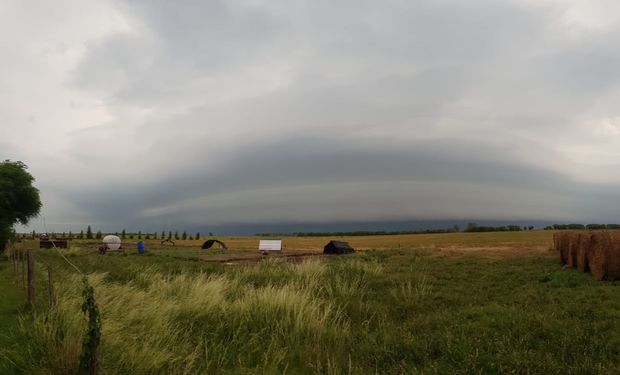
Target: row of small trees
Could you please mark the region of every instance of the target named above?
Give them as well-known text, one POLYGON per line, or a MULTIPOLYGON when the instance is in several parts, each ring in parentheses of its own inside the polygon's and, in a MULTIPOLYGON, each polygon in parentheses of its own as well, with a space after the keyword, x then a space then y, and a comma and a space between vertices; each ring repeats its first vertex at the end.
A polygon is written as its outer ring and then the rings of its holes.
POLYGON ((531 225, 529 226, 510 225, 500 226, 492 227, 494 226, 480 226, 475 223, 468 223, 464 231, 467 232, 490 232, 521 231, 534 230, 534 226, 531 225))
MULTIPOLYGON (((143 233, 141 230, 136 233, 128 233, 124 228, 120 233, 116 232, 113 234, 118 236, 122 239, 148 239, 175 240, 199 240, 202 235, 198 232, 193 235, 189 234, 184 230, 180 235, 178 231, 173 232, 171 231, 167 232, 163 231, 159 234, 158 232, 148 233, 150 232, 143 233)), ((93 234, 90 224, 85 231, 83 230, 76 234, 70 232, 55 233, 53 232, 48 234, 51 238, 55 238, 59 235, 64 238, 87 239, 101 239, 105 235, 100 230, 93 234)), ((37 233, 33 229, 32 238, 36 238, 37 233)), ((209 233, 209 237, 214 234, 209 233)), ((22 237, 26 237, 25 233, 22 237)))
POLYGON ((585 225, 581 224, 553 224, 555 225, 548 226, 543 229, 548 230, 592 230, 613 229, 620 229, 620 224, 589 224, 585 225))

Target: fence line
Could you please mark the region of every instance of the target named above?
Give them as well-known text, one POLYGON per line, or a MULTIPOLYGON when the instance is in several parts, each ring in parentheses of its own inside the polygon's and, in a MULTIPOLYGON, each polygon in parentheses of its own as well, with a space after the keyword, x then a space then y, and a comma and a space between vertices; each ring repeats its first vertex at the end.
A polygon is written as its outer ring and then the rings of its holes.
MULTIPOLYGON (((70 261, 66 257, 53 243, 53 247, 57 252, 61 258, 81 275, 84 286, 84 302, 81 309, 87 318, 87 328, 82 339, 82 350, 79 362, 79 367, 82 372, 91 375, 97 375, 100 371, 99 348, 101 340, 101 319, 98 306, 95 300, 93 287, 89 283, 86 274, 70 261)), ((47 288, 49 303, 49 309, 52 309, 55 304, 56 295, 53 283, 53 267, 49 264, 41 259, 35 260, 35 252, 31 248, 23 249, 18 249, 9 243, 9 257, 13 264, 13 269, 17 279, 17 287, 21 286, 27 290, 27 302, 34 312, 35 307, 36 291, 36 263, 38 262, 44 265, 47 272, 47 288), (18 258, 21 263, 21 275, 18 275, 18 258)))

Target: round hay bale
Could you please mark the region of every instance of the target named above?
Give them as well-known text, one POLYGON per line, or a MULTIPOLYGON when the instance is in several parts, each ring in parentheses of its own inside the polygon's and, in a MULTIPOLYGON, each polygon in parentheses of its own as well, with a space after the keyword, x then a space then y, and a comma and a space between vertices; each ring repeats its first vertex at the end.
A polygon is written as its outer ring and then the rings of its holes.
POLYGON ((560 256, 560 257, 562 264, 567 264, 568 260, 568 237, 567 232, 556 232, 554 236, 554 240, 557 241, 556 244, 556 249, 559 250, 560 256))
POLYGON ((106 249, 112 251, 119 250, 121 247, 121 240, 118 236, 112 235, 106 235, 102 240, 102 244, 104 245, 106 249))
POLYGON ((580 234, 577 232, 567 232, 567 244, 568 248, 567 253, 566 265, 570 267, 576 267, 577 263, 577 253, 578 251, 580 234))
POLYGON ((607 272, 606 279, 611 280, 616 280, 620 279, 620 233, 613 231, 615 232, 607 232, 609 240, 609 246, 606 253, 607 257, 607 272))
POLYGON ((554 249, 560 252, 560 256, 561 256, 560 247, 561 233, 559 232, 555 232, 553 235, 553 239, 554 249))
POLYGON ((602 280, 606 278, 607 272, 607 253, 610 243, 609 233, 605 232, 599 232, 594 234, 593 234, 590 245, 590 249, 588 253, 588 261, 590 272, 596 280, 602 280))
POLYGON ((576 256, 576 265, 577 269, 581 272, 589 272, 588 254, 589 254, 592 238, 595 235, 591 232, 586 232, 588 231, 579 233, 578 243, 577 247, 576 256))

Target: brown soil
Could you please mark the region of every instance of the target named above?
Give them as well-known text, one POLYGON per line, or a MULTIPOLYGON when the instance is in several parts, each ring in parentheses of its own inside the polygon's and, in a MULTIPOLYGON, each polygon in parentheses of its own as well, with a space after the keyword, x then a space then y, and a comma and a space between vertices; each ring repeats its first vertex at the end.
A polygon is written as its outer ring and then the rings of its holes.
POLYGON ((549 246, 539 245, 524 245, 513 244, 502 246, 495 245, 483 246, 468 246, 458 245, 431 247, 422 248, 431 256, 446 257, 469 255, 473 255, 493 259, 501 259, 506 258, 531 256, 535 257, 544 256, 552 256, 549 252, 549 246))
POLYGON ((305 259, 314 258, 312 259, 334 257, 334 255, 327 255, 317 251, 289 251, 283 252, 275 252, 264 255, 258 252, 254 253, 222 254, 212 255, 204 255, 200 256, 200 260, 209 262, 213 262, 231 264, 243 264, 256 263, 270 259, 276 259, 289 262, 299 262, 305 259))

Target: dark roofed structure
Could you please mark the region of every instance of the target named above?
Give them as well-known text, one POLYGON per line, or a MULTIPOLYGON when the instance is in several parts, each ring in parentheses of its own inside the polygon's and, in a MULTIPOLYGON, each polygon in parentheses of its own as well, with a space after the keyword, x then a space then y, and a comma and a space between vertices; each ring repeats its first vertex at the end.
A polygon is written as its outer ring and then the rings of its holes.
POLYGON ((205 241, 202 246, 202 249, 208 249, 212 247, 215 243, 219 244, 220 248, 227 249, 227 246, 221 241, 214 239, 210 239, 206 241, 205 241))
POLYGON ((347 242, 343 241, 332 240, 328 244, 324 246, 324 254, 346 254, 355 252, 355 251, 347 242))

